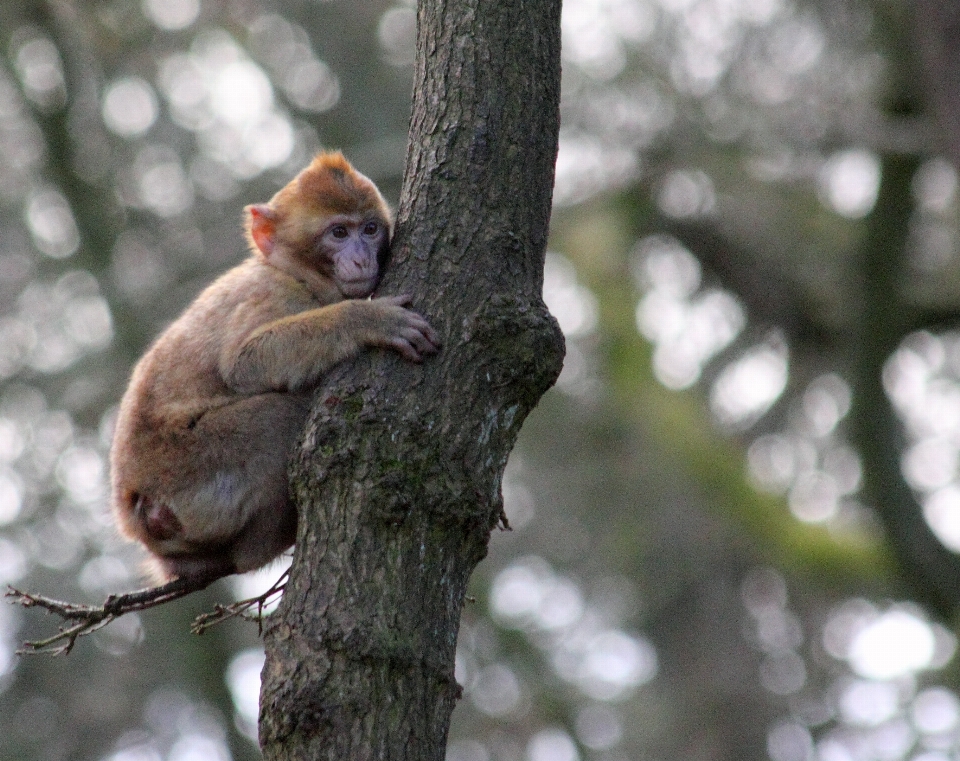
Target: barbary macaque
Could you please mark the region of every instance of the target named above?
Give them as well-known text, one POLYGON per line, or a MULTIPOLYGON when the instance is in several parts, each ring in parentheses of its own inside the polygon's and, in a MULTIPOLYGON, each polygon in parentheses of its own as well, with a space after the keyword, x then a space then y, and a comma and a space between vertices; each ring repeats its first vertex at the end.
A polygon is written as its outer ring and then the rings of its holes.
POLYGON ((137 364, 120 405, 111 453, 112 505, 121 533, 143 543, 152 556, 152 571, 157 580, 244 572, 264 566, 295 542, 297 516, 288 488, 287 463, 309 410, 312 389, 333 366, 367 347, 389 348, 414 363, 439 349, 439 337, 424 318, 406 308, 408 296, 368 298, 376 288, 389 248, 391 221, 388 207, 373 182, 355 170, 339 152, 323 153, 268 202, 245 207, 246 234, 253 255, 210 285, 160 337, 137 364))

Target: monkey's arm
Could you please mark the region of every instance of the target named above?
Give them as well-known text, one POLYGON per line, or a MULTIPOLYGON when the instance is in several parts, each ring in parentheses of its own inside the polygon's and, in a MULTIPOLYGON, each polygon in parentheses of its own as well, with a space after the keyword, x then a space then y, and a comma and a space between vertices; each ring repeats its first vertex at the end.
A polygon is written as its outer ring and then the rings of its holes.
POLYGON ((366 345, 394 349, 409 361, 420 362, 423 354, 435 352, 439 346, 438 336, 423 317, 403 307, 410 300, 407 296, 364 300, 348 300, 274 320, 258 327, 238 347, 227 347, 221 359, 221 371, 227 385, 241 393, 259 393, 267 391, 301 391, 311 386, 336 364, 356 354, 366 345))

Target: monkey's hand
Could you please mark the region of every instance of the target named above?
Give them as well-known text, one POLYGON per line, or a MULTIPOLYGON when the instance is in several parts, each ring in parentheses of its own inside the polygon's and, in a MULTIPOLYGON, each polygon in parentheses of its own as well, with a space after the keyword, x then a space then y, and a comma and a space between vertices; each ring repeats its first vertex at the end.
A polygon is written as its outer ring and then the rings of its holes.
POLYGON ((381 313, 380 325, 383 334, 373 343, 394 350, 409 361, 420 363, 425 355, 436 353, 442 345, 438 335, 424 318, 416 312, 405 308, 411 301, 410 295, 380 297, 367 302, 381 313))

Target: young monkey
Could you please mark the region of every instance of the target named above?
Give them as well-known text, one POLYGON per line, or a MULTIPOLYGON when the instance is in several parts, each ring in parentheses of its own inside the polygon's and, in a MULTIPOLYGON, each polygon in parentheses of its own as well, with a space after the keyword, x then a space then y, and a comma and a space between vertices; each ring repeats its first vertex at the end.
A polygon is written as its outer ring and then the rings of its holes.
POLYGON ((267 203, 245 207, 246 231, 253 255, 210 285, 162 335, 138 363, 120 405, 111 454, 112 507, 122 534, 142 542, 153 557, 154 575, 161 580, 198 575, 224 575, 256 569, 272 560, 295 541, 297 515, 288 489, 287 468, 292 448, 304 425, 313 388, 332 367, 368 346, 390 348, 414 363, 439 349, 439 338, 424 318, 405 308, 408 296, 367 299, 376 287, 389 247, 391 224, 388 208, 375 185, 337 153, 323 153, 267 203))

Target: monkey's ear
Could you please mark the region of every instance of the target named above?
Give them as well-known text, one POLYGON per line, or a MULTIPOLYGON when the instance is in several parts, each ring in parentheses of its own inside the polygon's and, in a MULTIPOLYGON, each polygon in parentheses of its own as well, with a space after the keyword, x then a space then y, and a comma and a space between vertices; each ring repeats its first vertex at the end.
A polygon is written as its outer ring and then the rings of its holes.
POLYGON ((277 216, 273 209, 268 204, 256 204, 245 207, 246 218, 246 227, 249 240, 265 257, 269 257, 274 248, 277 216))

